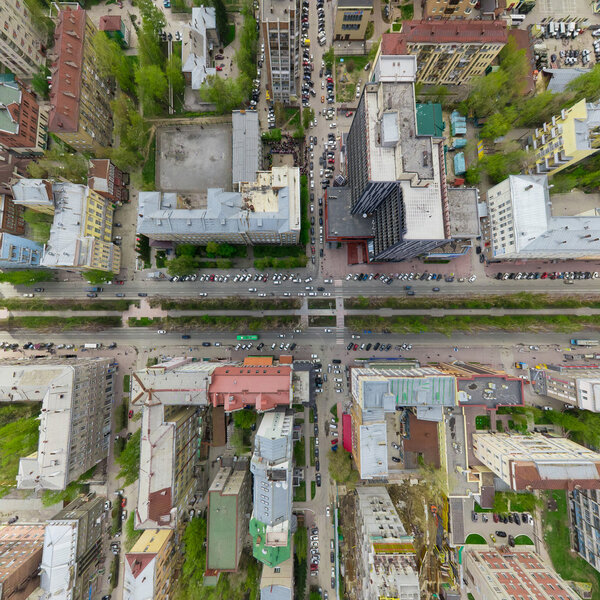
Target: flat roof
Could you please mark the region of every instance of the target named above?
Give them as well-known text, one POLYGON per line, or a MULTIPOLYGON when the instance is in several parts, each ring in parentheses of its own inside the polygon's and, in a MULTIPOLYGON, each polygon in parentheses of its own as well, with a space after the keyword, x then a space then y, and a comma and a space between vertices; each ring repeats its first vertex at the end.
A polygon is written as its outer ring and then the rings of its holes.
POLYGON ((441 104, 437 103, 416 103, 417 127, 417 135, 424 136, 429 136, 442 137, 445 128, 445 124, 443 119, 442 108, 441 104))
POLYGON ((523 383, 521 379, 509 377, 483 375, 469 378, 465 377, 461 377, 457 378, 458 399, 460 405, 484 405, 490 408, 496 408, 499 406, 519 406, 524 404, 523 391, 523 383))
POLYGON ((337 5, 338 8, 354 8, 373 9, 373 0, 338 0, 337 5))
POLYGON ((451 237, 456 238, 474 238, 480 235, 480 221, 477 206, 479 195, 477 188, 466 188, 462 187, 456 188, 448 187, 447 191, 449 215, 449 225, 451 237))
POLYGON ((237 531, 237 495, 226 495, 213 491, 209 496, 209 506, 207 540, 207 568, 218 570, 232 570, 236 569, 237 531))
POLYGON ((250 182, 255 181, 257 173, 259 169, 259 153, 261 144, 258 111, 239 111, 232 111, 232 135, 233 143, 232 180, 234 185, 240 182, 250 182))
POLYGON ((362 238, 369 239, 373 237, 372 217, 364 218, 360 215, 355 215, 351 214, 351 189, 348 187, 331 187, 327 189, 326 210, 326 221, 327 229, 326 234, 327 238, 362 238))

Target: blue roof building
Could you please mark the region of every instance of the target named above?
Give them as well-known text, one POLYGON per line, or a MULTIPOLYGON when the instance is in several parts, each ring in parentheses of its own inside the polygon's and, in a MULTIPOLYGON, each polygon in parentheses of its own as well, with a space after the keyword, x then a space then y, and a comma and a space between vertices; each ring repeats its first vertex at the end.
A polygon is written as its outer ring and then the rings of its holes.
POLYGON ((0 233, 0 268, 5 269, 13 268, 17 269, 21 268, 40 267, 40 262, 43 252, 43 246, 36 242, 27 238, 21 237, 6 233, 0 233))

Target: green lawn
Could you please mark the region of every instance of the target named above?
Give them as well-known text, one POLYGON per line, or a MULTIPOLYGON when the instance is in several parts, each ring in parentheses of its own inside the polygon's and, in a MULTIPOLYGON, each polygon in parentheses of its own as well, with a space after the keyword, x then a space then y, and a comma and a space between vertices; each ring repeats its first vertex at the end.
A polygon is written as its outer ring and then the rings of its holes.
POLYGON ((526 535, 520 535, 515 538, 515 545, 534 545, 533 541, 526 535))
MULTIPOLYGON (((330 316, 309 316, 309 326, 314 327, 329 327, 327 328, 335 327, 337 323, 335 314, 330 316)), ((335 300, 331 303, 335 305, 335 300)))
POLYGON ((293 501, 296 502, 305 502, 306 500, 306 482, 302 481, 298 487, 294 488, 294 492, 293 501))
POLYGON ((0 427, 0 497, 10 491, 16 484, 16 478, 18 471, 20 458, 36 451, 38 447, 39 431, 39 421, 36 415, 12 421, 0 427))
POLYGON ((309 423, 314 423, 314 410, 315 409, 311 408, 309 410, 309 423))
POLYGON ((486 540, 480 535, 478 534, 471 534, 465 539, 465 544, 487 544, 486 540))
POLYGON ((147 159, 142 169, 142 175, 144 186, 147 186, 149 189, 156 185, 156 136, 154 136, 149 148, 149 151, 147 159))
POLYGON ((294 445, 294 459, 297 467, 301 467, 305 466, 305 439, 304 437, 298 441, 294 445))
POLYGON ((314 437, 310 437, 310 466, 315 466, 315 439, 314 437))
POLYGON ((311 481, 311 500, 314 499, 314 498, 316 494, 316 483, 315 481, 311 481))
POLYGON ((129 374, 125 374, 123 380, 123 392, 125 393, 129 393, 130 389, 130 376, 129 374))
POLYGON ((478 430, 486 430, 490 429, 491 425, 490 417, 487 415, 478 415, 475 419, 475 423, 477 431, 478 430))
POLYGON ((337 403, 333 405, 330 410, 331 414, 337 419, 337 403))
POLYGON ((500 513, 515 512, 527 512, 532 514, 535 512, 538 501, 535 495, 527 493, 505 492, 496 492, 494 499, 494 512, 500 513))

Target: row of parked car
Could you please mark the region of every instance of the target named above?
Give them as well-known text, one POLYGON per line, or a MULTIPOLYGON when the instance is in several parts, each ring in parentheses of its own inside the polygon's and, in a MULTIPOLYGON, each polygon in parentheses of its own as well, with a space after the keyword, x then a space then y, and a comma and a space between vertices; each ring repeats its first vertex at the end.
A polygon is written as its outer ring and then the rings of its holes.
POLYGON ((496 279, 501 280, 517 280, 526 279, 530 280, 537 279, 553 279, 575 280, 598 278, 599 274, 598 272, 578 271, 576 272, 511 272, 500 272, 496 274, 496 279))

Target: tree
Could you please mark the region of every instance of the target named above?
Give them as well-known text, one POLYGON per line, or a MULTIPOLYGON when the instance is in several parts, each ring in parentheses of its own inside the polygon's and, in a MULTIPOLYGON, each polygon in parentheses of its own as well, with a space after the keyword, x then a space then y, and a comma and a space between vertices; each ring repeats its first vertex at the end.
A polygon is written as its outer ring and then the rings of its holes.
POLYGON ((44 177, 58 178, 62 177, 74 183, 79 183, 83 184, 87 183, 87 175, 89 167, 88 159, 83 154, 77 153, 72 154, 66 151, 60 146, 56 145, 52 149, 46 150, 44 156, 39 158, 36 162, 32 162, 27 165, 28 172, 34 178, 46 178, 44 177))
POLYGON ((308 538, 307 529, 304 527, 299 527, 294 534, 294 550, 295 554, 300 562, 306 562, 308 554, 308 538))
POLYGON ((500 52, 498 58, 501 70, 507 75, 510 85, 507 91, 508 98, 514 98, 523 94, 527 85, 527 79, 530 69, 525 49, 520 49, 514 36, 510 34, 508 40, 500 52))
POLYGON ((218 258, 216 262, 217 268, 222 269, 228 269, 232 267, 234 262, 229 259, 223 258, 218 258))
POLYGON ((314 118, 314 112, 312 108, 308 107, 302 109, 302 121, 304 129, 308 129, 311 125, 312 122, 314 118))
POLYGON ((137 4, 142 18, 143 26, 154 33, 157 34, 165 28, 166 24, 166 19, 164 13, 158 8, 154 4, 152 0, 137 0, 136 4, 137 4))
POLYGON ((299 140, 304 139, 305 135, 305 133, 304 128, 301 126, 296 129, 292 135, 293 138, 299 140))
POLYGON ((242 429, 251 429, 252 425, 256 424, 257 417, 257 413, 253 410, 239 410, 234 412, 233 419, 235 426, 242 429))
POLYGON ((518 106, 517 126, 533 126, 540 125, 544 122, 550 120, 553 115, 559 112, 565 97, 563 94, 553 94, 551 91, 547 90, 529 97, 518 106))
POLYGON ((469 185, 477 185, 480 181, 481 177, 480 176, 480 168, 476 165, 471 165, 467 170, 464 176, 465 182, 469 185))
POLYGON ((96 58, 96 63, 99 73, 105 77, 111 77, 115 79, 120 88, 128 92, 133 91, 133 80, 131 68, 125 55, 120 45, 116 41, 111 39, 102 31, 98 31, 94 36, 92 40, 96 58))
POLYGON ((492 140, 506 135, 511 129, 516 116, 514 108, 510 107, 506 107, 505 109, 490 115, 482 129, 480 135, 482 139, 492 140))
POLYGON ((212 0, 211 3, 215 10, 216 27, 218 36, 222 45, 227 38, 228 30, 228 20, 227 11, 225 6, 222 0, 212 0))
POLYGON ((138 89, 138 94, 141 100, 143 112, 148 115, 153 115, 159 113, 159 105, 165 101, 168 90, 168 83, 164 72, 155 64, 140 67, 136 72, 135 78, 138 89))
MULTIPOLYGON (((183 244, 179 244, 176 249, 176 256, 195 256, 197 251, 197 246, 189 243, 185 243, 183 244)), ((210 244, 215 242, 209 242, 210 244)), ((208 249, 208 243, 207 246, 208 249)))
POLYGON ((215 105, 217 112, 221 114, 230 112, 242 104, 247 96, 245 96, 244 91, 241 85, 240 78, 236 79, 225 79, 212 74, 206 78, 205 82, 200 90, 200 96, 205 102, 209 102, 215 105))
MULTIPOLYGON (((333 47, 331 47, 328 51, 323 54, 323 60, 325 64, 326 69, 331 70, 333 69, 334 57, 335 59, 333 47)), ((378 48, 378 43, 374 44, 369 55, 369 60, 373 60, 375 53, 371 59, 371 53, 373 50, 373 48, 378 48)))
POLYGON ((572 94, 572 104, 584 98, 589 102, 595 102, 600 96, 600 63, 596 63, 589 73, 582 74, 567 85, 566 91, 572 94))
POLYGON ((262 133, 262 140, 269 142, 269 141, 276 142, 281 141, 282 135, 281 129, 273 129, 262 133))
POLYGON ((32 80, 32 86, 35 92, 44 99, 47 100, 49 96, 49 82, 48 77, 50 77, 51 73, 48 67, 44 64, 45 65, 41 65, 38 71, 34 76, 32 80))
POLYGON ((207 243, 206 248, 206 252, 207 256, 212 257, 216 257, 218 253, 219 249, 219 245, 217 242, 211 241, 207 243))
POLYGON ((350 59, 345 63, 346 65, 346 70, 348 73, 352 73, 355 69, 356 66, 354 60, 350 59))
POLYGON ((205 519, 200 517, 196 517, 190 520, 183 535, 185 557, 182 570, 182 574, 184 579, 199 587, 202 585, 203 575, 203 569, 197 567, 206 563, 206 546, 207 524, 205 519))
POLYGON ((171 260, 167 261, 167 271, 170 276, 185 276, 194 273, 198 267, 195 257, 183 255, 185 256, 177 257, 171 260))
POLYGON ((133 483, 139 478, 140 460, 140 451, 141 431, 139 428, 131 437, 128 441, 124 449, 116 460, 121 467, 117 477, 124 479, 124 485, 127 486, 133 483))
POLYGON ((217 251, 217 255, 223 257, 229 257, 233 256, 236 252, 236 248, 232 245, 227 243, 222 243, 218 245, 217 251))
POLYGON ((83 273, 84 278, 91 284, 99 284, 108 282, 113 280, 115 276, 114 273, 100 270, 90 270, 83 273))
POLYGON ((20 285, 31 286, 39 282, 51 281, 55 278, 50 270, 41 270, 25 269, 21 270, 7 271, 3 273, 0 273, 0 283, 9 283, 13 285, 20 285))
POLYGON ((167 63, 166 72, 167 79, 172 87, 175 96, 180 96, 184 93, 185 85, 185 79, 182 72, 182 62, 179 54, 172 54, 167 63))
POLYGON ((432 91, 433 100, 434 102, 443 104, 448 96, 449 92, 448 88, 443 85, 437 85, 432 91))
POLYGON ((329 457, 329 476, 335 481, 341 484, 346 484, 350 486, 354 485, 358 479, 358 472, 353 469, 351 455, 343 450, 336 451, 330 450, 328 455, 329 457))
POLYGON ((442 498, 448 496, 448 481, 446 471, 442 469, 436 469, 433 465, 427 464, 421 464, 419 471, 420 476, 428 491, 437 502, 441 502, 442 498))
POLYGON ((481 162, 491 180, 495 183, 499 183, 511 174, 519 174, 527 164, 528 155, 524 150, 518 149, 509 149, 510 147, 501 150, 496 154, 486 155, 481 162))

